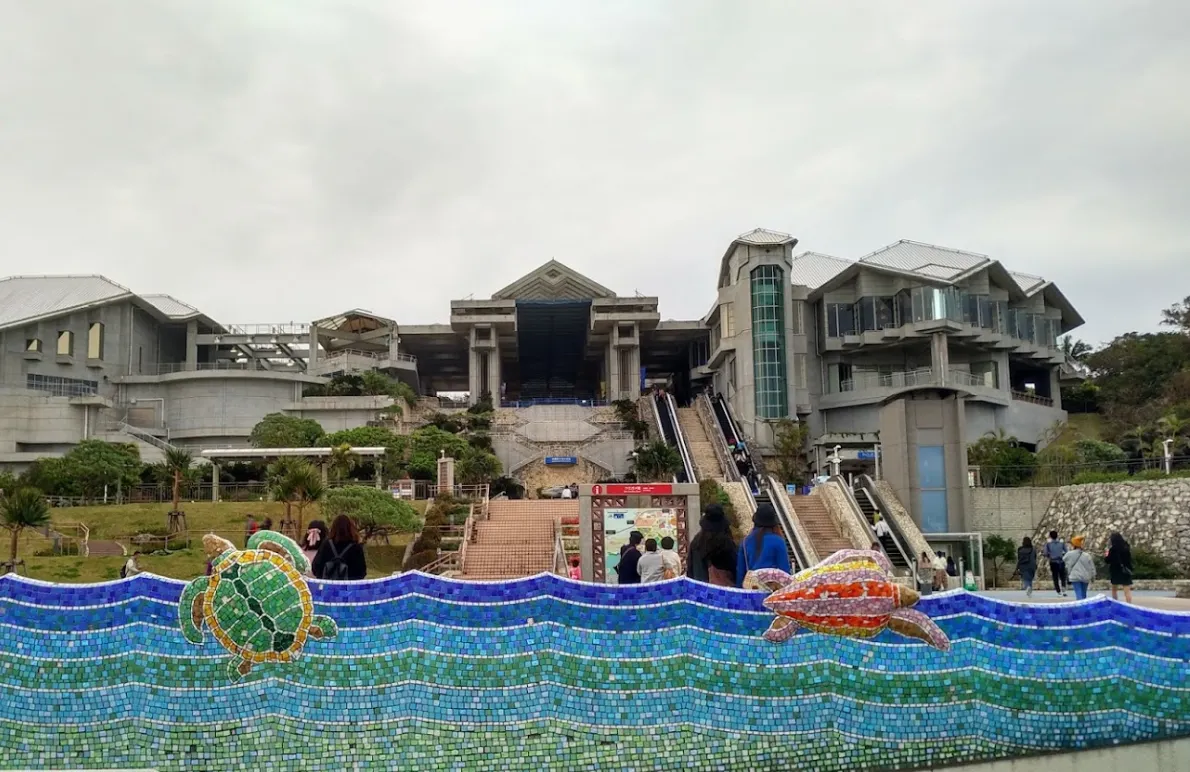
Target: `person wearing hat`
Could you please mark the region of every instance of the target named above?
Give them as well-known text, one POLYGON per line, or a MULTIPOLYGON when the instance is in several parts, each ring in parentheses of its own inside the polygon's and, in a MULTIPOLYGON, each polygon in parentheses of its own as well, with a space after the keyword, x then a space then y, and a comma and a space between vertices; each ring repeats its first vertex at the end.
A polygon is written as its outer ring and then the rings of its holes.
POLYGON ((1096 571, 1092 556, 1084 550, 1085 537, 1079 535, 1071 539, 1072 548, 1063 558, 1067 574, 1075 593, 1076 600, 1082 600, 1086 599, 1089 584, 1095 579, 1096 571))
POLYGON ((748 572, 763 568, 777 568, 789 573, 791 569, 786 543, 778 529, 778 522, 775 510, 771 504, 763 503, 758 506, 753 518, 754 529, 744 540, 740 546, 736 569, 736 586, 741 587, 748 572))
POLYGON ((730 524, 722 507, 718 504, 710 504, 705 509, 701 519, 699 532, 691 541, 688 552, 686 576, 693 580, 720 586, 735 586, 737 555, 737 546, 732 538, 730 524))

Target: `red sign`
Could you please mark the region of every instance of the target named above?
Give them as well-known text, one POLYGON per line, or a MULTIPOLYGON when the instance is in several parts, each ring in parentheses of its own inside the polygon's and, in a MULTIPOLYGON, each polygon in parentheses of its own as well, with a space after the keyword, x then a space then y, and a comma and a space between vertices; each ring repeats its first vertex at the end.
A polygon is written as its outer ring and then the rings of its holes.
MULTIPOLYGON (((673 495, 673 484, 651 484, 607 484, 606 489, 606 495, 673 495)), ((592 495, 602 495, 596 490, 598 486, 593 486, 592 495)))

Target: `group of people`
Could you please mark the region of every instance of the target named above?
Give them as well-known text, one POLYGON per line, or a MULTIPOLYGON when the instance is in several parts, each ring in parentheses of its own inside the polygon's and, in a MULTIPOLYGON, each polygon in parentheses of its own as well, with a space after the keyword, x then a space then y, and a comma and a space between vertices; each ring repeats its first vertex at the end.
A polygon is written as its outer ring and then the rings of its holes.
MULTIPOLYGON (((641 531, 634 530, 630 533, 628 543, 621 548, 616 570, 619 584, 647 584, 675 578, 681 575, 681 560, 675 548, 677 543, 671 536, 665 536, 659 541, 653 538, 646 539, 641 531)), ((577 568, 577 561, 571 568, 577 568)))
POLYGON ((720 586, 742 587, 745 576, 750 571, 765 568, 777 568, 790 573, 791 569, 786 542, 779 529, 776 511, 770 504, 764 503, 758 506, 753 518, 753 529, 738 546, 735 542, 726 515, 720 504, 707 505, 700 523, 700 531, 690 543, 686 574, 690 579, 720 586))
MULTIPOLYGON (((319 579, 343 581, 365 580, 367 573, 366 555, 357 526, 349 516, 340 514, 332 522, 329 529, 323 520, 312 520, 298 544, 310 563, 310 576, 319 579)), ((272 519, 267 517, 259 523, 250 515, 246 530, 246 540, 261 530, 272 530, 272 519)), ((206 570, 207 576, 212 573, 217 555, 208 555, 206 570)))
MULTIPOLYGON (((1097 571, 1093 556, 1085 550, 1085 537, 1080 535, 1073 536, 1068 546, 1056 531, 1050 531, 1049 539, 1042 549, 1042 556, 1048 563, 1056 594, 1063 596, 1067 595, 1067 587, 1072 588, 1077 601, 1086 599, 1090 583, 1095 580, 1097 571)), ((1125 602, 1132 603, 1133 564, 1130 545, 1119 532, 1110 534, 1108 546, 1104 553, 1104 560, 1108 568, 1112 597, 1118 601, 1120 589, 1124 592, 1125 602)), ((1031 596, 1038 563, 1038 554, 1030 538, 1025 537, 1017 552, 1017 568, 1027 595, 1031 596)))

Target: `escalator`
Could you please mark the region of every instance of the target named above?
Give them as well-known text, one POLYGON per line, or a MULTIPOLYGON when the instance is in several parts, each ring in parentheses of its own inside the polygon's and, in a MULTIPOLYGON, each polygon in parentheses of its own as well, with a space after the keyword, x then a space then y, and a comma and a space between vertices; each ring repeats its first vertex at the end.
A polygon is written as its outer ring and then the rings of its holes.
POLYGON ((877 536, 885 554, 895 568, 914 572, 916 564, 896 523, 888 514, 875 488, 874 482, 868 475, 860 475, 854 478, 851 488, 856 502, 866 521, 874 530, 878 516, 889 528, 887 533, 877 536))
POLYGON ((736 471, 751 504, 753 514, 758 505, 766 503, 774 507, 787 548, 792 569, 795 573, 809 567, 811 562, 800 540, 798 529, 794 525, 795 518, 784 491, 777 481, 766 474, 758 457, 754 456, 748 448, 739 424, 733 415, 730 406, 721 395, 715 395, 711 400, 713 411, 721 436, 712 440, 723 444, 729 454, 729 463, 736 463, 736 471))
POLYGON ((658 426, 666 443, 675 448, 681 457, 682 461, 682 468, 674 477, 674 481, 678 483, 696 482, 689 451, 687 447, 677 418, 676 407, 672 395, 663 392, 654 395, 654 408, 658 426))

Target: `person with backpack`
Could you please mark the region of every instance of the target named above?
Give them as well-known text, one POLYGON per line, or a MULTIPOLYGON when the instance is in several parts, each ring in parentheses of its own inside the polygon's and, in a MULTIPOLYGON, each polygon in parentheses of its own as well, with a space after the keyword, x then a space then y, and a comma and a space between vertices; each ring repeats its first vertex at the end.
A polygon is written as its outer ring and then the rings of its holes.
POLYGON ((1083 550, 1085 540, 1083 536, 1076 536, 1071 539, 1072 550, 1065 555, 1064 560, 1067 575, 1074 591, 1076 600, 1086 600, 1089 586, 1094 580, 1096 575, 1095 565, 1091 554, 1083 550))
POLYGON ((1043 553, 1048 560, 1056 593, 1061 596, 1065 596, 1064 585, 1069 584, 1064 559, 1067 551, 1065 543, 1058 538, 1057 530, 1050 530, 1049 539, 1044 548, 1043 553))
POLYGON ((367 574, 366 558, 357 527, 348 516, 340 514, 334 520, 331 525, 328 538, 322 541, 312 565, 312 573, 317 579, 338 581, 351 581, 365 579, 367 574))

